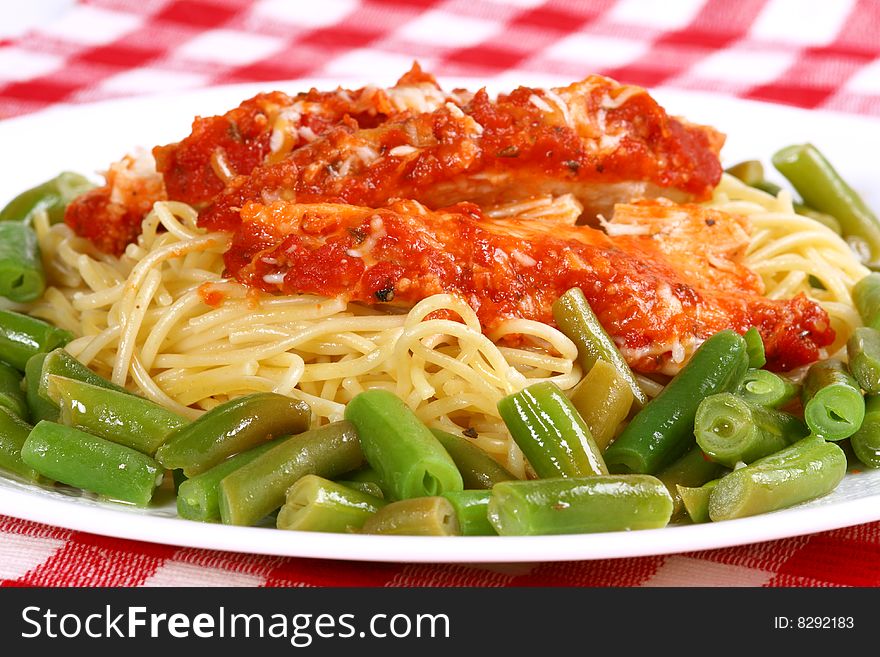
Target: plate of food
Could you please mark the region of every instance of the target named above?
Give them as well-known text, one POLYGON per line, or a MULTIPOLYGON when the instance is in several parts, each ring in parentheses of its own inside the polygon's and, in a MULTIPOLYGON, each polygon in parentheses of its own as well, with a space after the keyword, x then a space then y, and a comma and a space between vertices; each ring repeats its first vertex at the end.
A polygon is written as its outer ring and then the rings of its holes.
POLYGON ((672 90, 649 91, 593 75, 581 81, 484 90, 479 80, 438 81, 416 67, 390 86, 312 80, 232 87, 63 108, 0 123, 8 172, 0 187, 0 344, 0 513, 105 535, 187 546, 282 555, 385 561, 507 562, 621 557, 707 549, 798 535, 880 519, 880 308, 880 287, 869 268, 880 261, 880 226, 869 208, 880 203, 868 155, 880 146, 877 121, 672 90))

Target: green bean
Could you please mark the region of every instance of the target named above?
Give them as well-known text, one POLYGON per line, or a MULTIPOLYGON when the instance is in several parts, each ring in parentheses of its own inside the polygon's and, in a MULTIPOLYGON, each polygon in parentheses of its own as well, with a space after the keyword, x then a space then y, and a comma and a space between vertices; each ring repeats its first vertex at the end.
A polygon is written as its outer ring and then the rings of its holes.
POLYGON ((60 416, 60 410, 57 404, 50 399, 47 390, 49 376, 60 376, 121 393, 132 394, 124 388, 115 384, 94 372, 74 358, 63 347, 47 353, 36 354, 27 361, 25 372, 28 404, 34 421, 45 420, 57 422, 60 416))
POLYGON ((40 374, 39 394, 48 399, 47 388, 48 377, 55 375, 78 381, 102 388, 132 395, 133 393, 94 372, 71 355, 62 347, 46 354, 40 374))
POLYGON ((279 436, 299 433, 309 428, 310 410, 305 402, 274 393, 255 393, 228 401, 212 409, 196 420, 175 430, 156 452, 156 459, 168 469, 182 468, 188 477, 205 471, 232 455, 249 449, 279 436))
POLYGON ((782 190, 780 186, 772 182, 765 180, 761 180, 749 185, 772 196, 777 197, 782 190))
POLYGON ((673 517, 678 517, 683 511, 683 501, 678 492, 678 486, 687 487, 699 487, 720 475, 724 469, 721 465, 709 459, 697 445, 685 454, 664 468, 655 476, 665 484, 673 500, 673 517))
POLYGON ((43 475, 57 481, 90 491, 105 497, 144 506, 149 503, 155 489, 162 481, 163 471, 160 465, 152 458, 129 448, 63 425, 41 421, 33 429, 24 444, 21 453, 24 463, 43 475))
POLYGON ((447 536, 460 535, 461 531, 454 507, 445 497, 429 496, 402 500, 391 503, 381 509, 367 520, 362 529, 365 534, 411 535, 418 536, 447 536))
MULTIPOLYGON (((368 484, 374 489, 378 489, 382 492, 378 496, 384 499, 390 499, 392 495, 390 488, 385 483, 377 471, 368 465, 366 465, 356 470, 348 473, 336 481, 343 483, 342 479, 346 481, 345 485, 368 484)), ((376 494, 365 489, 369 494, 376 494)))
POLYGON ((149 400, 127 393, 103 388, 72 379, 50 374, 47 381, 47 392, 50 399, 59 406, 61 423, 126 446, 152 456, 172 432, 188 424, 186 419, 149 400))
POLYGON ((709 512, 709 500, 711 493, 717 485, 720 479, 715 479, 706 483, 699 487, 694 488, 690 487, 677 486, 677 491, 682 500, 683 504, 688 516, 693 523, 705 523, 710 521, 709 512))
POLYGON ((452 459, 462 476, 464 489, 491 489, 494 484, 503 481, 517 479, 513 475, 481 449, 475 446, 464 437, 437 429, 430 430, 452 459))
POLYGON ((606 463, 621 470, 642 473, 654 473, 686 452, 694 443, 693 429, 697 408, 701 400, 709 395, 735 390, 740 384, 748 365, 745 340, 734 331, 724 330, 713 335, 700 346, 688 362, 655 399, 638 413, 605 452, 606 463))
POLYGON ((480 490, 467 490, 444 493, 442 497, 446 498, 453 506, 460 528, 461 535, 468 536, 493 536, 497 533, 489 521, 487 513, 489 501, 492 496, 491 490, 480 490))
POLYGON ((0 212, 0 221, 29 219, 36 212, 45 210, 51 223, 58 223, 63 221, 66 208, 70 201, 96 186, 83 176, 72 172, 63 172, 57 176, 20 194, 7 204, 0 212))
POLYGON ((803 421, 792 415, 747 401, 731 393, 720 393, 706 398, 699 405, 695 421, 695 434, 697 444, 711 459, 731 468, 739 462, 749 463, 775 452, 807 436, 809 431, 803 421))
POLYGON ((737 178, 746 184, 753 187, 764 180, 764 168, 761 162, 757 160, 747 160, 738 163, 727 168, 725 172, 737 178))
POLYGON ((67 343, 74 337, 70 332, 57 328, 41 320, 11 311, 0 310, 0 360, 4 361, 23 372, 28 359, 37 353, 50 351, 67 343))
POLYGON ((763 341, 759 331, 755 326, 747 330, 743 336, 746 343, 746 349, 750 368, 762 368, 766 363, 766 358, 763 341))
POLYGON ((774 454, 765 457, 749 465, 736 470, 722 478, 709 496, 709 517, 714 521, 725 520, 749 516, 785 508, 825 495, 836 487, 845 475, 847 464, 845 453, 837 444, 827 442, 819 436, 810 436, 774 454))
POLYGON ((855 284, 852 290, 852 295, 853 301, 865 325, 875 329, 880 330, 880 273, 871 273, 863 278, 855 284))
POLYGON ((25 392, 22 388, 22 377, 20 372, 6 363, 0 362, 0 408, 6 408, 17 416, 23 419, 27 419, 29 415, 25 392))
POLYGON ((367 481, 356 481, 340 479, 336 479, 336 483, 346 487, 384 501, 385 495, 379 484, 367 481))
POLYGON ((497 405, 499 412, 514 440, 525 455, 538 477, 571 477, 604 474, 608 471, 588 427, 564 393, 553 382, 541 382, 530 386, 499 401, 497 405))
POLYGON ((360 393, 349 402, 345 411, 345 418, 355 426, 367 461, 377 471, 395 500, 441 494, 446 491, 463 489, 463 480, 453 460, 433 434, 399 398, 386 390, 374 389, 360 393))
POLYGON ((847 342, 848 364, 851 372, 861 388, 867 392, 873 394, 880 393, 880 331, 869 327, 857 327, 847 342))
POLYGON ((602 451, 610 444, 619 426, 628 416, 634 400, 631 389, 615 367, 603 360, 598 360, 572 392, 571 397, 572 403, 586 423, 598 448, 602 451))
POLYGON ((872 263, 880 262, 880 222, 860 197, 840 176, 818 149, 811 144, 787 146, 772 156, 773 165, 790 181, 808 206, 835 217, 841 225, 844 237, 859 240, 867 249, 868 261, 872 263))
MULTIPOLYGON (((191 478, 185 478, 180 483, 177 490, 177 509, 180 517, 191 520, 206 522, 220 521, 219 490, 220 482, 228 475, 251 462, 277 445, 279 441, 271 441, 235 455, 225 460, 206 471, 191 478)), ((182 469, 173 472, 182 474, 182 469)))
POLYGON ((40 475, 36 470, 24 463, 22 459, 21 452, 23 446, 32 429, 31 425, 5 407, 0 406, 0 468, 18 475, 30 481, 36 481, 40 479, 40 475))
POLYGON ((872 468, 880 468, 880 395, 866 395, 866 409, 864 421, 859 429, 850 439, 850 443, 857 458, 865 465, 872 468))
POLYGON ((36 234, 30 226, 22 222, 0 222, 0 296, 5 297, 15 302, 27 302, 36 300, 42 295, 45 289, 46 280, 39 246, 36 234))
POLYGON ((811 366, 804 380, 801 397, 804 408, 804 418, 812 433, 834 442, 849 437, 858 430, 864 418, 865 408, 864 400, 858 384, 840 361, 820 361, 811 366))
POLYGON ((284 502, 287 489, 300 478, 308 474, 314 474, 330 479, 352 471, 363 464, 364 458, 355 428, 351 423, 343 421, 334 423, 287 438, 249 463, 239 468, 221 480, 219 489, 221 519, 224 524, 241 525, 253 525, 273 511, 281 507, 284 502))
POLYGON ((668 523, 673 509, 673 502, 665 486, 657 478, 647 475, 601 475, 584 477, 543 479, 531 481, 502 482, 494 487, 488 509, 489 520, 499 535, 539 535, 585 533, 665 527, 668 523))
POLYGON ((43 366, 48 355, 47 353, 37 353, 28 359, 24 371, 25 375, 24 379, 25 385, 26 398, 31 420, 36 423, 42 420, 57 422, 60 412, 57 406, 46 397, 40 394, 40 383, 43 366))
POLYGON ((279 529, 291 530, 344 533, 358 531, 378 510, 386 505, 383 500, 357 491, 315 475, 306 475, 293 484, 286 493, 286 499, 277 516, 276 525, 279 529))
POLYGON ((769 408, 780 408, 799 395, 799 387, 787 380, 769 371, 760 369, 749 369, 746 374, 736 394, 749 402, 756 403, 769 408))
POLYGON ((574 342, 578 350, 579 361, 584 372, 588 372, 600 359, 612 364, 631 389, 633 396, 640 406, 648 402, 648 398, 639 385, 628 365, 613 341, 602 326, 580 288, 571 288, 555 301, 552 308, 554 320, 561 331, 574 342))

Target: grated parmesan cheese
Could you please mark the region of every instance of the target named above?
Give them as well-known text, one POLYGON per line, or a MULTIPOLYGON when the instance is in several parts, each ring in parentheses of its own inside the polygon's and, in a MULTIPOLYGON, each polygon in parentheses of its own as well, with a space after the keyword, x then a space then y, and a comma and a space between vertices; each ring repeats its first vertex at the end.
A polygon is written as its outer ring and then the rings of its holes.
POLYGON ((510 253, 512 257, 523 266, 532 267, 536 265, 537 261, 533 258, 527 254, 523 253, 518 250, 514 250, 510 253))
POLYGON ((568 126, 574 128, 572 117, 567 104, 556 92, 550 89, 548 89, 543 91, 548 99, 556 105, 562 114, 565 122, 568 126))
POLYGON ((553 113, 553 108, 542 98, 536 94, 530 94, 529 100, 534 106, 543 111, 549 113, 553 113))
POLYGON ((403 145, 392 148, 389 152, 388 150, 388 155, 392 157, 403 157, 417 153, 418 153, 418 149, 410 145, 403 145))

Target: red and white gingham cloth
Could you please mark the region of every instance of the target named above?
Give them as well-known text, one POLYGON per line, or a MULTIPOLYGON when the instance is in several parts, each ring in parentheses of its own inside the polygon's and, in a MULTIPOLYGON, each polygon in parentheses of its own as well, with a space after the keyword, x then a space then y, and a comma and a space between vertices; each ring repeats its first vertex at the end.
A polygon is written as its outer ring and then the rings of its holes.
MULTIPOLYGON (((368 79, 402 73, 415 58, 436 75, 501 79, 513 85, 543 73, 575 79, 596 71, 635 84, 717 92, 746 98, 880 116, 880 3, 876 0, 444 0, 260 0, 82 0, 39 28, 0 42, 0 118, 18 115, 61 104, 230 83, 313 77, 368 79)), ((170 547, 90 535, 0 516, 0 585, 79 586, 191 585, 488 586, 545 585, 747 585, 751 586, 880 585, 880 523, 744 547, 680 555, 572 563, 496 566, 367 564, 246 555, 170 547)))

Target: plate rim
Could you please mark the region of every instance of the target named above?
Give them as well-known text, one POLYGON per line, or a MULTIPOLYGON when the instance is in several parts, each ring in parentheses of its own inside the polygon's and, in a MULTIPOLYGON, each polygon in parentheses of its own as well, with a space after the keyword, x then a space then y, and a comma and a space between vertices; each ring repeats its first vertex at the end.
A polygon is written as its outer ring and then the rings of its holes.
POLYGON ((863 524, 867 513, 880 520, 879 494, 819 507, 798 507, 734 520, 693 525, 671 525, 666 528, 584 534, 514 537, 432 537, 343 534, 281 530, 268 527, 241 527, 187 520, 177 517, 153 515, 112 503, 81 504, 69 499, 61 499, 4 487, 0 493, 0 514, 71 530, 109 537, 180 547, 272 556, 386 563, 523 563, 618 559, 692 553, 791 538, 863 524), (808 525, 799 521, 808 515, 814 522, 808 525), (107 530, 108 523, 115 529, 111 534, 107 530), (718 545, 719 533, 726 539, 718 545), (125 519, 135 522, 112 522, 125 519))

